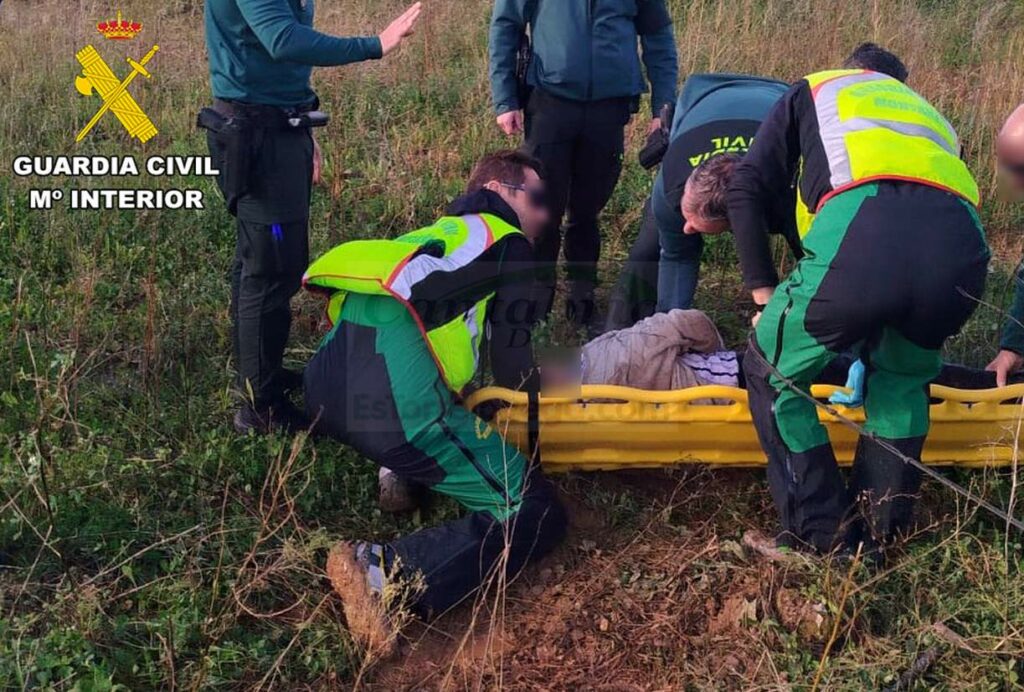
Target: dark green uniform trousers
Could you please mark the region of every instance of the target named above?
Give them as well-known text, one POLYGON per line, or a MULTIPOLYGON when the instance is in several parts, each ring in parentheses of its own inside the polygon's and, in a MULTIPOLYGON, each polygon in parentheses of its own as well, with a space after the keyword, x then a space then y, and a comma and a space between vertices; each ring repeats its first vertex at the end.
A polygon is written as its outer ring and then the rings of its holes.
POLYGON ((487 424, 458 404, 445 383, 420 331, 405 307, 392 298, 351 294, 345 300, 339 321, 304 371, 307 411, 318 429, 355 448, 362 455, 402 477, 457 499, 470 513, 461 519, 417 532, 389 543, 385 550, 385 568, 403 575, 422 574, 426 587, 415 606, 422 615, 439 614, 472 593, 499 570, 514 576, 530 558, 539 557, 551 550, 564 536, 565 516, 550 483, 536 470, 529 470, 527 459, 487 424))
POLYGON ((929 425, 927 386, 941 370, 940 350, 946 338, 959 332, 983 293, 989 253, 976 212, 967 202, 935 188, 901 181, 864 184, 835 196, 821 209, 803 242, 807 253, 773 295, 760 320, 744 366, 752 415, 769 462, 768 480, 786 537, 828 551, 840 535, 841 525, 854 500, 865 501, 867 522, 852 522, 858 530, 846 539, 886 540, 909 526, 913 499, 920 485, 920 473, 866 438, 860 441, 848 489, 843 480, 815 406, 786 383, 806 393, 814 377, 841 352, 858 349, 867 367, 865 407, 868 431, 918 459, 929 425))

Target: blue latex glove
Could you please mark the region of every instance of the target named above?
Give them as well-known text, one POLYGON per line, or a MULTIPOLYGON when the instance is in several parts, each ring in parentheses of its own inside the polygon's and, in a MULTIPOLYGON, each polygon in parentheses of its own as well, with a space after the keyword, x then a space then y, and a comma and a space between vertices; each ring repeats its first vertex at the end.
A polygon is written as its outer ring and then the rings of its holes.
POLYGON ((851 390, 849 393, 842 391, 835 392, 829 399, 830 403, 843 405, 849 408, 857 408, 863 406, 864 400, 864 390, 866 371, 865 367, 862 361, 858 359, 850 367, 848 373, 848 378, 845 387, 851 390))

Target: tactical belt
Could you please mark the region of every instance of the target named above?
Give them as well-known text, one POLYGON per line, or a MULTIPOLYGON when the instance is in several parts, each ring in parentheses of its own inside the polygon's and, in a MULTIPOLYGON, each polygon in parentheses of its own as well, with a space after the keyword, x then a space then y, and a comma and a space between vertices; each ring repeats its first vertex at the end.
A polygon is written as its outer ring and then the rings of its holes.
POLYGON ((317 125, 304 121, 304 116, 317 111, 318 105, 315 101, 309 104, 297 107, 280 107, 214 99, 213 110, 226 119, 240 118, 244 120, 250 128, 271 130, 276 129, 290 129, 296 127, 308 127, 317 125))
POLYGON ((229 212, 236 215, 239 200, 250 192, 254 174, 254 168, 266 132, 286 130, 306 130, 327 125, 328 117, 316 109, 319 101, 295 108, 284 108, 215 99, 212 108, 202 108, 197 117, 196 126, 214 133, 219 141, 222 158, 219 162, 221 173, 219 181, 229 212))

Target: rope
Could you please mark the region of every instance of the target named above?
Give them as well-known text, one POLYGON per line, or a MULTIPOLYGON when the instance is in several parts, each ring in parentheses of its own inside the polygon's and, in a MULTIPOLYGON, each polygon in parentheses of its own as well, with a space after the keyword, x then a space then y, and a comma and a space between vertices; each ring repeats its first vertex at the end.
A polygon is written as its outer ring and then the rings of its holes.
POLYGON ((753 354, 789 389, 811 403, 816 407, 823 410, 842 424, 875 443, 880 447, 957 494, 974 503, 1018 530, 1024 533, 1024 523, 1010 514, 948 478, 919 460, 903 453, 898 449, 873 433, 868 431, 854 421, 842 415, 835 407, 818 400, 780 372, 776 366, 769 362, 756 345, 751 344, 747 351, 748 354, 753 354))

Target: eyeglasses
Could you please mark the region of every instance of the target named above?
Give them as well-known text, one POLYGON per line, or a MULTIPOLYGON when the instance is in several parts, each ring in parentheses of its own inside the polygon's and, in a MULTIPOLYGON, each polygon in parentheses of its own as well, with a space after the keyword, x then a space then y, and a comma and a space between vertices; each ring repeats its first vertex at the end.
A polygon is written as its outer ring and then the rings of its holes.
POLYGON ((523 192, 527 194, 530 204, 535 207, 544 209, 547 205, 547 199, 545 191, 543 187, 529 187, 525 185, 518 185, 501 182, 500 184, 506 188, 523 192))

